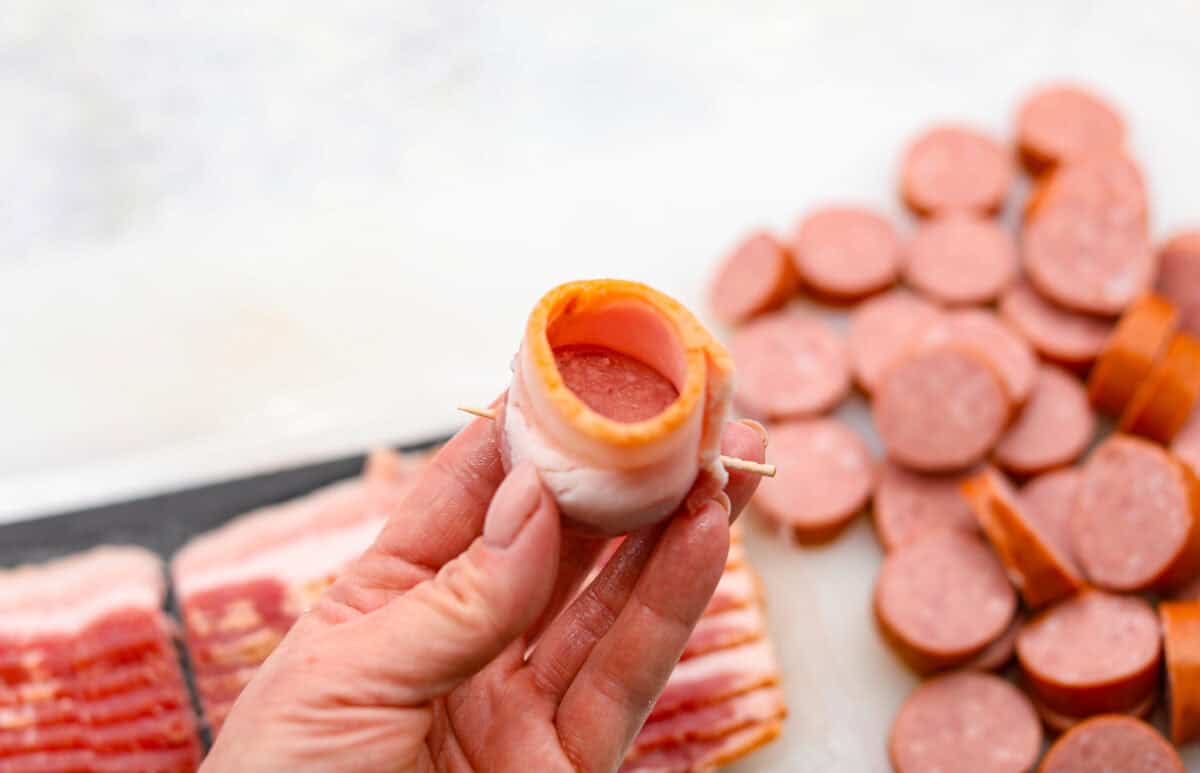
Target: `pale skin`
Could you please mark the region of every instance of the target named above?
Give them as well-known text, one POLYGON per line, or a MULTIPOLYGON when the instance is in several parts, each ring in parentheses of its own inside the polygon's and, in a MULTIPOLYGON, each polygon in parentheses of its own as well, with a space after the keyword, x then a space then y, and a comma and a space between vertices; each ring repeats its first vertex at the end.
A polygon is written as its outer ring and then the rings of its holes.
MULTIPOLYGON (((724 494, 629 537, 581 595, 576 592, 604 549, 604 541, 563 532, 556 506, 530 467, 520 466, 504 477, 492 422, 480 418, 440 450, 404 504, 374 543, 297 623, 238 698, 201 770, 205 773, 232 771, 505 771, 615 771, 665 683, 721 575, 728 549, 729 524, 750 499, 759 478, 746 472, 733 472, 724 494)), ((765 432, 750 423, 727 425, 721 453, 763 462, 765 432)))

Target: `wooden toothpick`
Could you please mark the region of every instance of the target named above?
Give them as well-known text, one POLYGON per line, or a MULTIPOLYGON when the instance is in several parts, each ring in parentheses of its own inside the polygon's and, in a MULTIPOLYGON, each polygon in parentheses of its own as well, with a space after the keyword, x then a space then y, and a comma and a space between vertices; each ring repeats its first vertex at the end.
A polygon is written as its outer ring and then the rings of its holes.
MULTIPOLYGON (((776 474, 776 467, 770 464, 760 463, 725 455, 721 455, 722 464, 729 470, 735 470, 773 478, 776 474)), ((467 406, 458 406, 458 410, 468 414, 491 420, 496 419, 496 410, 467 406)))

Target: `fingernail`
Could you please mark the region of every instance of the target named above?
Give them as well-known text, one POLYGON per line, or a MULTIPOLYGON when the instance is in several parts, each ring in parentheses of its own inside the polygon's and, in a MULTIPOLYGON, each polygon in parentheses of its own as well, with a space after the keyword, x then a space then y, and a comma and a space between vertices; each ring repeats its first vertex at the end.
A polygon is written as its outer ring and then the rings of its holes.
POLYGON ((768 436, 767 431, 763 425, 752 419, 743 419, 738 422, 754 430, 759 435, 763 448, 766 449, 768 444, 768 436))
POLYGON ((485 520, 483 535, 484 542, 492 547, 505 548, 513 543, 524 525, 538 508, 542 494, 542 487, 536 471, 531 463, 525 462, 514 468, 500 485, 489 507, 485 520))
POLYGON ((724 512, 726 516, 731 518, 731 501, 728 496, 724 491, 720 491, 715 495, 713 500, 724 512))

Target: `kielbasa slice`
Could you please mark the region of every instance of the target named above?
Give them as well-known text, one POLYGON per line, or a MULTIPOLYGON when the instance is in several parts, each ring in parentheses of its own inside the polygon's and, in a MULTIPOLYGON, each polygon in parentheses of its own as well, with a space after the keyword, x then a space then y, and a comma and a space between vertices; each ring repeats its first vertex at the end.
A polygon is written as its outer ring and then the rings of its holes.
POLYGON ((901 164, 901 194, 908 207, 918 214, 925 216, 948 212, 994 214, 1002 208, 1015 176, 1014 163, 1007 149, 994 139, 976 130, 961 126, 947 125, 933 128, 919 136, 907 149, 901 164))
POLYGON ((1068 468, 1039 475, 1026 483, 1020 492, 1020 498, 1024 505, 1024 511, 1031 520, 1036 523, 1039 530, 1055 547, 1062 556, 1073 559, 1070 523, 1082 474, 1078 468, 1068 468))
POLYGON ((823 418, 779 424, 772 427, 767 459, 777 467, 776 477, 762 479, 754 497, 755 506, 761 513, 788 530, 801 542, 821 542, 836 536, 866 504, 874 487, 873 463, 865 443, 857 433, 837 419, 823 418))
POLYGON ((1009 287, 999 299, 999 312, 1004 321, 1017 330, 1042 357, 1072 368, 1082 368, 1091 364, 1099 355, 1113 331, 1113 322, 1106 318, 1082 314, 1064 309, 1045 299, 1026 283, 1018 283, 1009 287))
POLYGON ((1169 717, 1170 736, 1173 743, 1180 745, 1200 738, 1200 601, 1161 602, 1158 609, 1163 632, 1169 717))
POLYGON ((917 673, 924 674, 960 665, 977 656, 1004 633, 1011 624, 1016 610, 1016 597, 1000 562, 979 538, 959 529, 941 529, 888 553, 877 579, 874 594, 874 612, 881 631, 900 657, 917 673))
POLYGON ((937 307, 915 294, 903 289, 894 289, 863 302, 850 314, 848 340, 851 363, 857 383, 867 393, 873 392, 882 374, 909 351, 914 335, 931 324, 941 315, 937 307))
POLYGON ((1200 477, 1200 408, 1197 408, 1184 426, 1176 435, 1171 446, 1172 453, 1184 463, 1189 466, 1195 476, 1200 477))
POLYGON ((1147 294, 1135 302, 1125 311, 1100 355, 1090 375, 1088 385, 1089 398, 1098 411, 1118 417, 1138 387, 1145 378, 1177 329, 1179 316, 1176 308, 1165 298, 1152 294, 1147 294))
POLYGON ((1118 425, 1121 430, 1141 435, 1165 444, 1169 443, 1187 422, 1200 398, 1200 340, 1186 333, 1180 333, 1172 339, 1163 355, 1135 391, 1122 414, 1118 425))
MULTIPOLYGON (((1047 729, 1053 734, 1062 734, 1083 722, 1089 721, 1093 717, 1077 717, 1053 711, 1035 699, 1032 700, 1034 707, 1047 729)), ((1152 693, 1147 699, 1130 710, 1112 714, 1107 716, 1121 716, 1144 719, 1152 713, 1157 704, 1158 693, 1152 693)))
POLYGON ((926 221, 919 226, 905 248, 904 275, 907 282, 932 300, 947 305, 987 304, 1015 279, 1017 267, 1017 249, 1014 241, 1005 228, 995 221, 966 215, 947 215, 926 221))
POLYGON ((882 216, 861 207, 830 207, 810 213, 798 226, 793 247, 793 258, 802 281, 818 294, 837 301, 856 300, 884 289, 896 281, 900 267, 900 242, 894 227, 882 216))
POLYGON ((924 472, 950 472, 964 469, 977 463, 992 449, 1002 433, 1010 414, 1010 403, 1001 379, 980 355, 962 348, 946 347, 911 355, 888 370, 874 395, 872 410, 875 423, 890 458, 907 467, 924 472))
POLYGON ((1200 230, 1191 230, 1174 235, 1159 249, 1159 268, 1156 288, 1158 292, 1173 303, 1180 311, 1182 328, 1200 337, 1200 230))
POLYGON ((944 314, 936 321, 916 336, 913 343, 917 351, 952 344, 970 348, 989 361, 1002 380, 1011 402, 1015 405, 1023 404, 1032 390, 1036 374, 1036 357, 1028 343, 1000 320, 993 312, 982 309, 964 309, 944 314))
POLYGON ((1120 596, 1092 590, 1066 599, 1034 616, 1022 629, 1017 642, 1017 656, 1028 685, 1035 698, 1053 712, 1080 718, 1102 713, 1129 711, 1143 703, 1155 690, 1161 656, 1161 634, 1153 607, 1136 596, 1120 596))
POLYGON ((927 773, 931 771, 969 771, 973 773, 1027 773, 1035 764, 1042 742, 1042 730, 1030 701, 1007 681, 990 674, 964 671, 941 676, 926 682, 914 690, 902 705, 892 725, 888 746, 891 763, 896 773, 927 773))
POLYGON ((1200 573, 1200 527, 1197 522, 1197 512, 1200 507, 1200 485, 1184 465, 1156 444, 1126 435, 1114 435, 1100 445, 1086 461, 1071 520, 1072 553, 1088 578, 1094 585, 1116 591, 1128 592, 1179 587, 1200 573))
POLYGON ((873 511, 876 533, 885 551, 890 551, 918 539, 936 529, 950 527, 977 533, 978 527, 968 501, 958 489, 964 475, 933 475, 914 472, 890 461, 885 461, 880 468, 873 504, 873 511))
POLYGON ((1039 767, 1039 773, 1152 773, 1185 773, 1186 769, 1179 755, 1154 728, 1143 721, 1125 716, 1109 715, 1094 718, 1078 725, 1062 736, 1050 749, 1039 767))
POLYGON ((1016 120, 1017 143, 1022 162, 1035 175, 1062 162, 1080 158, 1098 150, 1107 150, 1120 147, 1124 140, 1125 123, 1116 110, 1096 94, 1074 85, 1060 84, 1041 89, 1029 96, 1019 109, 1016 120))
POLYGON ((1036 474, 1074 462, 1084 451, 1092 440, 1096 426, 1096 418, 1091 409, 1084 386, 1077 378, 1057 367, 1042 364, 1038 369, 1032 393, 1014 423, 1007 429, 995 448, 994 459, 999 466, 1016 475, 1026 476, 1036 474))
POLYGON ((718 268, 709 288, 709 305, 715 318, 727 324, 740 323, 783 304, 797 289, 798 280, 787 246, 767 231, 756 231, 737 244, 718 268))

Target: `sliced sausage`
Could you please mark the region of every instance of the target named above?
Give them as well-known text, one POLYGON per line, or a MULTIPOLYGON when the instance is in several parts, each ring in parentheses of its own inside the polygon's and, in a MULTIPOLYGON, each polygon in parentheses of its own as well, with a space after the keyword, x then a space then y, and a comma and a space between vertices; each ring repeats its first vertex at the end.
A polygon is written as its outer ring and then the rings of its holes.
POLYGON ((1083 215, 1102 216, 1101 222, 1112 224, 1125 223, 1148 223, 1149 195, 1141 169, 1131 157, 1119 151, 1092 154, 1063 166, 1038 181, 1026 204, 1023 215, 1026 222, 1035 220, 1048 210, 1063 207, 1083 215))
POLYGON ((1161 637, 1154 609, 1139 597, 1113 595, 1098 591, 1087 591, 1060 602, 1037 615, 1024 626, 1017 640, 1017 658, 1033 696, 1051 711, 1079 718, 1101 713, 1129 711, 1143 703, 1155 690, 1161 656, 1161 637))
POLYGON ((929 773, 933 771, 969 771, 973 773, 1026 773, 1033 768, 1041 748, 1042 731, 1032 705, 1019 690, 997 676, 967 671, 948 674, 926 682, 912 692, 901 707, 892 725, 888 747, 891 764, 896 773, 929 773))
POLYGON ((918 214, 926 216, 948 212, 994 214, 1002 208, 1015 176, 1014 163, 1007 149, 988 135, 966 127, 949 125, 936 127, 919 136, 907 149, 901 164, 901 194, 908 207, 918 214))
POLYGON ((906 246, 904 257, 904 278, 910 285, 937 302, 950 305, 983 304, 993 300, 1015 279, 1017 267, 1017 247, 1008 231, 996 221, 968 215, 955 214, 929 219, 919 226, 906 246))
POLYGON ((1182 328, 1196 335, 1200 335, 1200 229, 1176 234, 1159 249, 1159 268, 1156 288, 1158 292, 1173 303, 1180 311, 1182 328))
POLYGON ((1113 435, 1095 450, 1085 464, 1071 520, 1072 553, 1091 583, 1110 590, 1126 592, 1179 587, 1200 572, 1200 525, 1196 522, 1200 500, 1200 485, 1181 462, 1153 443, 1123 435, 1113 435))
POLYGON ((828 411, 845 397, 850 387, 848 359, 843 341, 828 325, 815 316, 789 310, 780 310, 755 319, 737 331, 732 340, 731 350, 737 364, 738 374, 735 403, 749 415, 762 419, 775 419, 814 416, 828 411))
POLYGON ((1135 433, 1163 443, 1170 443, 1191 416, 1200 396, 1200 339, 1181 332, 1172 339, 1165 352, 1133 394, 1120 418, 1119 427, 1122 431, 1135 433))
POLYGON ((1031 520, 1036 523, 1040 531, 1057 549, 1060 554, 1074 561, 1072 552, 1070 523, 1082 474, 1078 468, 1068 468, 1040 475, 1027 482, 1020 492, 1020 498, 1025 507, 1024 511, 1031 520))
MULTIPOLYGON (((1081 723, 1088 721, 1094 717, 1077 717, 1053 711, 1035 699, 1032 700, 1035 709, 1041 718, 1046 728, 1054 734, 1062 734, 1081 723)), ((1149 716, 1157 705, 1158 696, 1156 691, 1150 695, 1146 700, 1129 710, 1110 715, 1111 716, 1122 716, 1143 719, 1149 716)))
POLYGON ((971 348, 990 362, 1002 379, 1011 402, 1017 405, 1023 404, 1032 390, 1036 374, 1036 357, 1028 343, 1004 324, 993 312, 981 309, 964 309, 945 314, 915 337, 914 346, 917 351, 953 344, 971 348))
POLYGON ((1045 358, 1072 368, 1081 368, 1090 365, 1100 353, 1112 332, 1113 324, 1110 319, 1077 313, 1062 308, 1046 300, 1027 284, 1019 283, 1009 286, 999 301, 999 312, 1002 318, 1027 340, 1034 349, 1045 358))
POLYGON ((1005 632, 985 648, 979 655, 963 664, 960 668, 981 671, 997 671, 1003 669, 1011 662, 1015 655, 1016 640, 1025 621, 1023 614, 1018 614, 1005 632))
POLYGON ((1118 417, 1175 332, 1178 325, 1178 311, 1167 299, 1153 294, 1147 294, 1131 305, 1122 316, 1092 370, 1088 384, 1089 398, 1098 411, 1118 417))
POLYGON ((797 289, 798 280, 791 257, 785 245, 768 232, 759 230, 749 235, 732 250, 719 267, 709 288, 709 304, 715 318, 727 324, 740 323, 783 304, 797 289))
POLYGON ((1001 379, 987 362, 973 351, 952 347, 927 350, 907 357, 887 371, 874 396, 872 410, 875 424, 890 457, 904 466, 923 472, 948 472, 962 470, 977 463, 992 449, 1002 433, 1010 413, 1010 404, 1001 379))
POLYGON ((755 506, 761 513, 787 529, 801 542, 819 542, 833 538, 866 505, 874 486, 873 464, 868 450, 860 435, 837 419, 824 418, 772 426, 768 460, 777 467, 776 477, 762 480, 754 496, 755 506))
POLYGON ((1024 165, 1035 175, 1067 160, 1076 159, 1096 151, 1120 147, 1124 140, 1125 123, 1115 109, 1098 96, 1077 86, 1062 84, 1041 89, 1033 94, 1020 106, 1016 120, 1016 131, 1019 154, 1024 165))
POLYGON ((1074 462, 1084 451, 1091 441, 1096 429, 1096 418, 1091 409, 1084 386, 1077 378, 1057 367, 1042 364, 1038 369, 1033 391, 1016 420, 1006 431, 995 448, 994 459, 1004 469, 1016 475, 1033 475, 1074 462))
POLYGON ((798 226, 792 254, 802 281, 819 294, 837 301, 855 300, 882 290, 896 281, 900 266, 900 243, 895 229, 884 217, 860 207, 831 207, 808 214, 798 226))
POLYGON ((851 361, 855 377, 860 387, 868 394, 874 390, 881 375, 907 352, 915 334, 935 321, 940 313, 935 306, 907 290, 896 289, 870 299, 861 304, 850 314, 848 340, 851 361))
POLYGON ((1187 772, 1179 755, 1154 728, 1140 720, 1120 715, 1096 717, 1073 728, 1059 739, 1050 749, 1039 767, 1039 773, 1181 773, 1187 772))
POLYGON ((989 467, 962 483, 962 491, 970 503, 980 526, 1005 566, 1011 579, 1030 608, 1035 609, 1076 593, 1083 587, 1083 583, 1069 558, 1060 553, 1052 539, 1043 534, 1037 521, 1028 516, 1016 493, 1003 475, 989 467))
POLYGON ((931 475, 910 471, 890 461, 886 461, 881 465, 873 505, 873 511, 876 533, 885 550, 890 551, 909 543, 936 529, 948 527, 960 528, 972 533, 978 530, 970 505, 959 489, 959 484, 964 478, 963 474, 931 475))
POLYGON ((1016 610, 1016 597, 1001 564, 979 538, 958 529, 942 529, 897 549, 886 557, 876 581, 874 596, 874 612, 881 631, 900 657, 917 673, 925 674, 963 664, 977 656, 1009 629, 1016 610))
POLYGON ((1172 443, 1171 449, 1173 454, 1191 468, 1194 475, 1200 477, 1200 408, 1196 408, 1190 419, 1176 435, 1172 443))
POLYGON ((1173 743, 1181 745, 1200 738, 1200 602, 1196 601, 1161 602, 1158 609, 1163 632, 1169 717, 1170 736, 1173 743))

